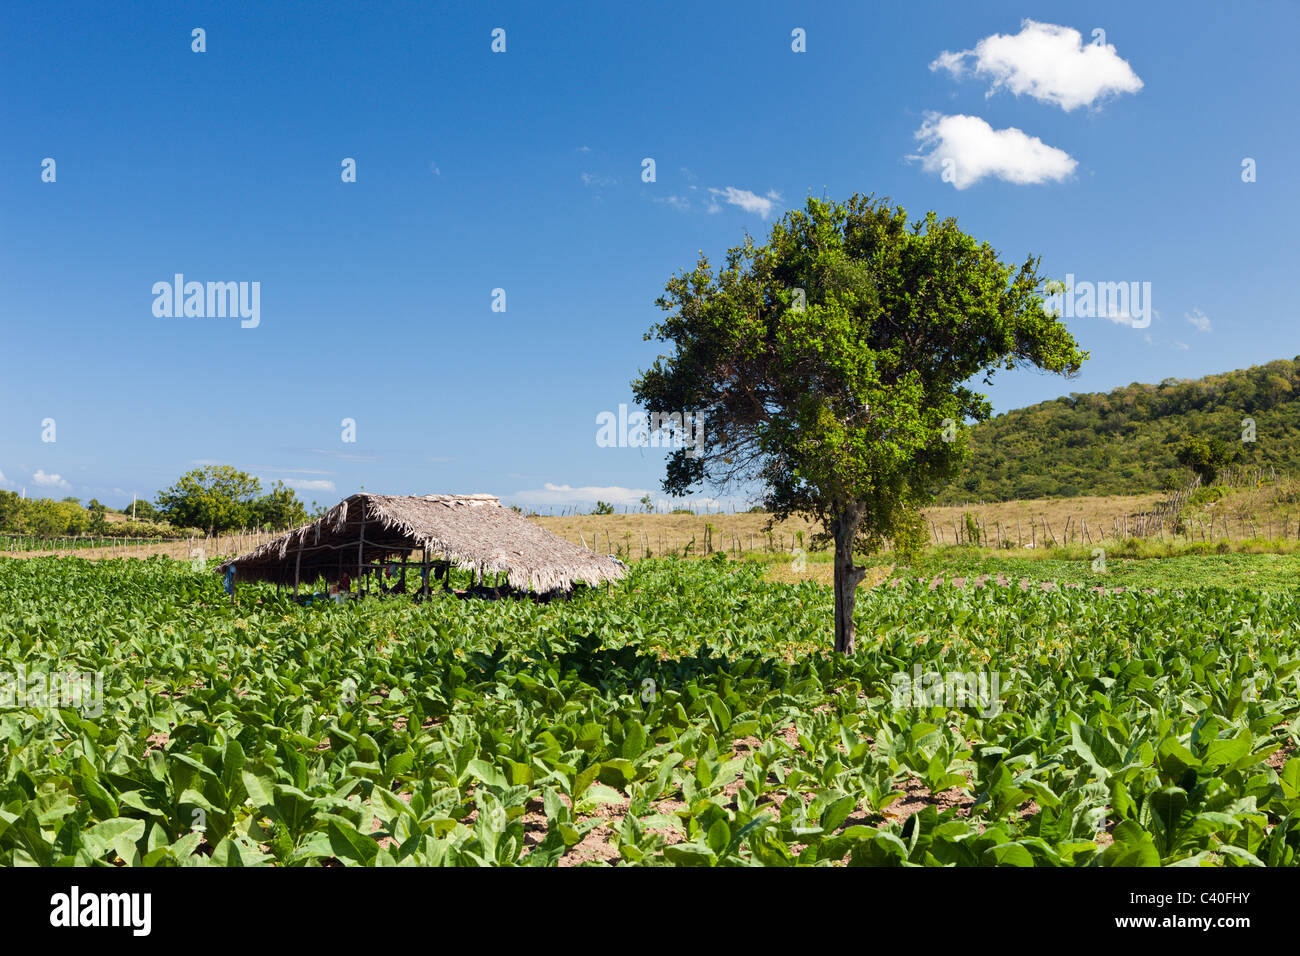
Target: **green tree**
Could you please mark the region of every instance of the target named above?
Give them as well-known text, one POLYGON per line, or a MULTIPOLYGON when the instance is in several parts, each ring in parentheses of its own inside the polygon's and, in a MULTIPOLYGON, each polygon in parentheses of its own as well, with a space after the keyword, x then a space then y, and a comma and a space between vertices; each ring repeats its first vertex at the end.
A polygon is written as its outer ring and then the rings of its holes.
MULTIPOLYGON (((160 520, 162 516, 147 499, 136 499, 134 503, 134 514, 137 521, 150 522, 160 520)), ((122 508, 122 513, 128 516, 132 515, 133 503, 128 503, 122 508)))
POLYGON ((221 465, 196 468, 182 476, 174 486, 158 494, 156 507, 173 526, 204 528, 210 534, 248 526, 255 500, 260 494, 262 488, 257 478, 230 466, 221 465))
POLYGON ((614 513, 614 508, 610 503, 598 500, 591 513, 594 515, 605 515, 614 513))
POLYGON ((0 530, 12 532, 19 532, 25 530, 23 502, 19 495, 14 492, 0 490, 0 530))
POLYGON ((1230 461, 1230 454, 1227 444, 1217 437, 1208 439, 1188 435, 1177 447, 1175 453, 1176 460, 1182 465, 1189 468, 1201 478, 1202 484, 1208 486, 1216 479, 1219 470, 1230 461))
POLYGON ((276 481, 271 490, 253 503, 251 510, 252 519, 258 527, 280 530, 296 527, 307 522, 308 512, 303 502, 297 497, 296 492, 281 481, 276 481))
POLYGON ((966 385, 975 377, 1026 364, 1072 376, 1086 358, 1060 321, 1044 310, 1037 259, 1030 256, 1020 268, 1002 263, 993 249, 931 213, 913 223, 902 208, 856 194, 843 204, 814 199, 777 222, 762 247, 748 236, 716 272, 702 253, 694 270, 671 277, 656 304, 670 315, 647 334, 674 345, 632 384, 636 398, 650 413, 692 412, 703 417, 703 440, 670 454, 663 489, 679 496, 702 482, 718 487, 761 484, 768 509, 779 519, 799 512, 821 525, 820 541, 835 541, 835 649, 853 652, 855 591, 866 570, 854 564, 854 550, 873 551, 952 479, 965 452, 964 438, 944 424, 989 418, 989 400, 966 385))
POLYGON ((87 515, 80 505, 67 500, 57 501, 50 499, 34 499, 26 502, 24 509, 24 521, 27 531, 38 536, 76 535, 85 530, 87 523, 87 515))
POLYGON ((106 517, 107 508, 96 499, 92 498, 88 505, 89 519, 87 530, 93 535, 102 536, 108 534, 108 525, 106 517))

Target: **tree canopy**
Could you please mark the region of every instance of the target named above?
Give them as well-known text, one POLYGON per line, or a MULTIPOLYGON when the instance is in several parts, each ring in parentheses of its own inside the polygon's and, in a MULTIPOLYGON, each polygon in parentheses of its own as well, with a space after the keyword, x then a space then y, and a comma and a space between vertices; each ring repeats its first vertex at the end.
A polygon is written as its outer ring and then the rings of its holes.
POLYGON ((293 490, 278 481, 267 495, 263 496, 260 482, 256 477, 227 465, 215 465, 193 469, 157 497, 157 510, 172 524, 179 527, 195 527, 205 529, 209 534, 253 526, 283 528, 302 523, 306 517, 306 509, 293 490))
POLYGON ((1229 448, 1221 439, 1214 437, 1208 439, 1196 436, 1190 436, 1185 438, 1176 450, 1176 457, 1180 464, 1191 469, 1201 480, 1204 485, 1210 485, 1217 477, 1219 469, 1226 465, 1231 459, 1229 448))
POLYGON ((959 424, 989 418, 991 406, 969 383, 980 375, 987 384, 996 370, 1028 365, 1070 375, 1087 359, 1059 320, 1044 309, 1037 259, 1030 257, 1019 267, 1002 263, 994 250, 932 213, 915 222, 889 201, 855 195, 843 203, 814 199, 776 222, 765 245, 747 236, 716 271, 702 252, 693 270, 673 276, 656 304, 669 315, 647 334, 673 346, 632 384, 637 399, 652 415, 690 412, 703 422, 703 440, 671 452, 664 491, 680 496, 702 483, 720 487, 757 484, 765 490, 765 505, 776 516, 807 514, 835 544, 836 649, 853 651, 853 597, 864 570, 854 565, 854 551, 874 551, 955 476, 966 447, 959 424))

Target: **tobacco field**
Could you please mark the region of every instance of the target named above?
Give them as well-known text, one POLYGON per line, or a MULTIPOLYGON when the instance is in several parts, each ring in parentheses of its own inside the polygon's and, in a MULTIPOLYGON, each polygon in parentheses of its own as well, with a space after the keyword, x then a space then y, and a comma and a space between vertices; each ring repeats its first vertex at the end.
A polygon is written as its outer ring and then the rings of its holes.
POLYGON ((769 584, 756 564, 731 561, 646 560, 610 590, 580 592, 569 602, 395 599, 301 607, 263 586, 243 586, 233 607, 217 576, 175 561, 0 559, 0 740, 0 865, 366 865, 1019 866, 1296 865, 1300 860, 1300 701, 1300 591, 1205 587, 1125 593, 943 584, 901 576, 858 597, 858 654, 841 659, 831 654, 832 591, 816 584, 769 584), (996 701, 897 692, 921 675, 983 675, 996 701), (102 677, 99 707, 31 695, 55 671, 102 677))

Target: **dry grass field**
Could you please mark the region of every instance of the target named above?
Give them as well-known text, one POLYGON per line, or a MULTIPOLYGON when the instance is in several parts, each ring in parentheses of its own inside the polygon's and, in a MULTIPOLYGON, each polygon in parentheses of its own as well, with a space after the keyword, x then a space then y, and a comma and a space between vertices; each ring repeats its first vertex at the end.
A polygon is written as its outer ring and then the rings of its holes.
MULTIPOLYGON (((793 519, 770 525, 770 515, 760 512, 707 514, 631 513, 600 515, 530 516, 537 524, 571 542, 632 561, 669 555, 700 557, 720 550, 734 556, 791 554, 791 562, 773 561, 773 579, 831 579, 827 553, 813 551, 812 542, 817 528, 807 520, 793 519), (796 570, 799 549, 808 557, 804 570, 796 570)), ((1139 519, 1166 499, 1164 495, 1154 494, 1061 498, 937 507, 924 512, 932 545, 968 542, 971 522, 979 527, 982 545, 1027 551, 1054 544, 1092 545, 1100 541, 1139 536, 1139 519)), ((1269 486, 1232 489, 1224 498, 1183 511, 1193 540, 1294 539, 1300 537, 1300 486, 1285 480, 1269 486)), ((91 558, 144 557, 161 553, 180 560, 242 553, 274 536, 266 533, 234 534, 206 540, 200 538, 172 543, 120 540, 105 547, 16 552, 15 556, 58 554, 91 558)), ((1166 522, 1159 531, 1147 526, 1151 536, 1169 537, 1173 522, 1166 522)))
MULTIPOLYGON (((567 540, 599 550, 630 554, 633 558, 688 553, 695 555, 723 549, 733 554, 790 552, 798 546, 808 550, 815 528, 809 521, 794 519, 777 524, 768 532, 769 514, 748 512, 705 515, 641 513, 604 515, 534 516, 533 521, 567 540)), ((966 531, 965 515, 971 515, 987 533, 989 542, 1005 541, 1026 546, 1039 546, 1053 536, 1081 534, 1086 522, 1089 536, 1111 535, 1118 522, 1122 529, 1124 519, 1149 511, 1163 497, 1158 494, 1035 500, 933 508, 925 513, 933 544, 952 544, 966 531)))

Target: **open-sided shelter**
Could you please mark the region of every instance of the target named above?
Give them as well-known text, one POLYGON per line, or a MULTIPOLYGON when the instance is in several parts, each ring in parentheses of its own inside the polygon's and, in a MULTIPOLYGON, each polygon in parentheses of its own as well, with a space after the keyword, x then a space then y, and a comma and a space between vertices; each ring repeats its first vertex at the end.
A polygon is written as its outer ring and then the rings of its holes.
POLYGON ((391 496, 362 493, 345 499, 316 521, 293 530, 245 554, 224 562, 217 570, 223 574, 233 566, 237 581, 258 580, 297 587, 322 577, 333 585, 345 574, 358 581, 379 562, 399 560, 404 563, 417 551, 416 561, 426 570, 454 567, 477 572, 479 578, 504 573, 511 588, 544 593, 570 589, 578 582, 594 585, 615 581, 626 573, 626 566, 615 558, 590 551, 550 533, 516 511, 503 507, 497 497, 484 494, 456 495, 391 496))

